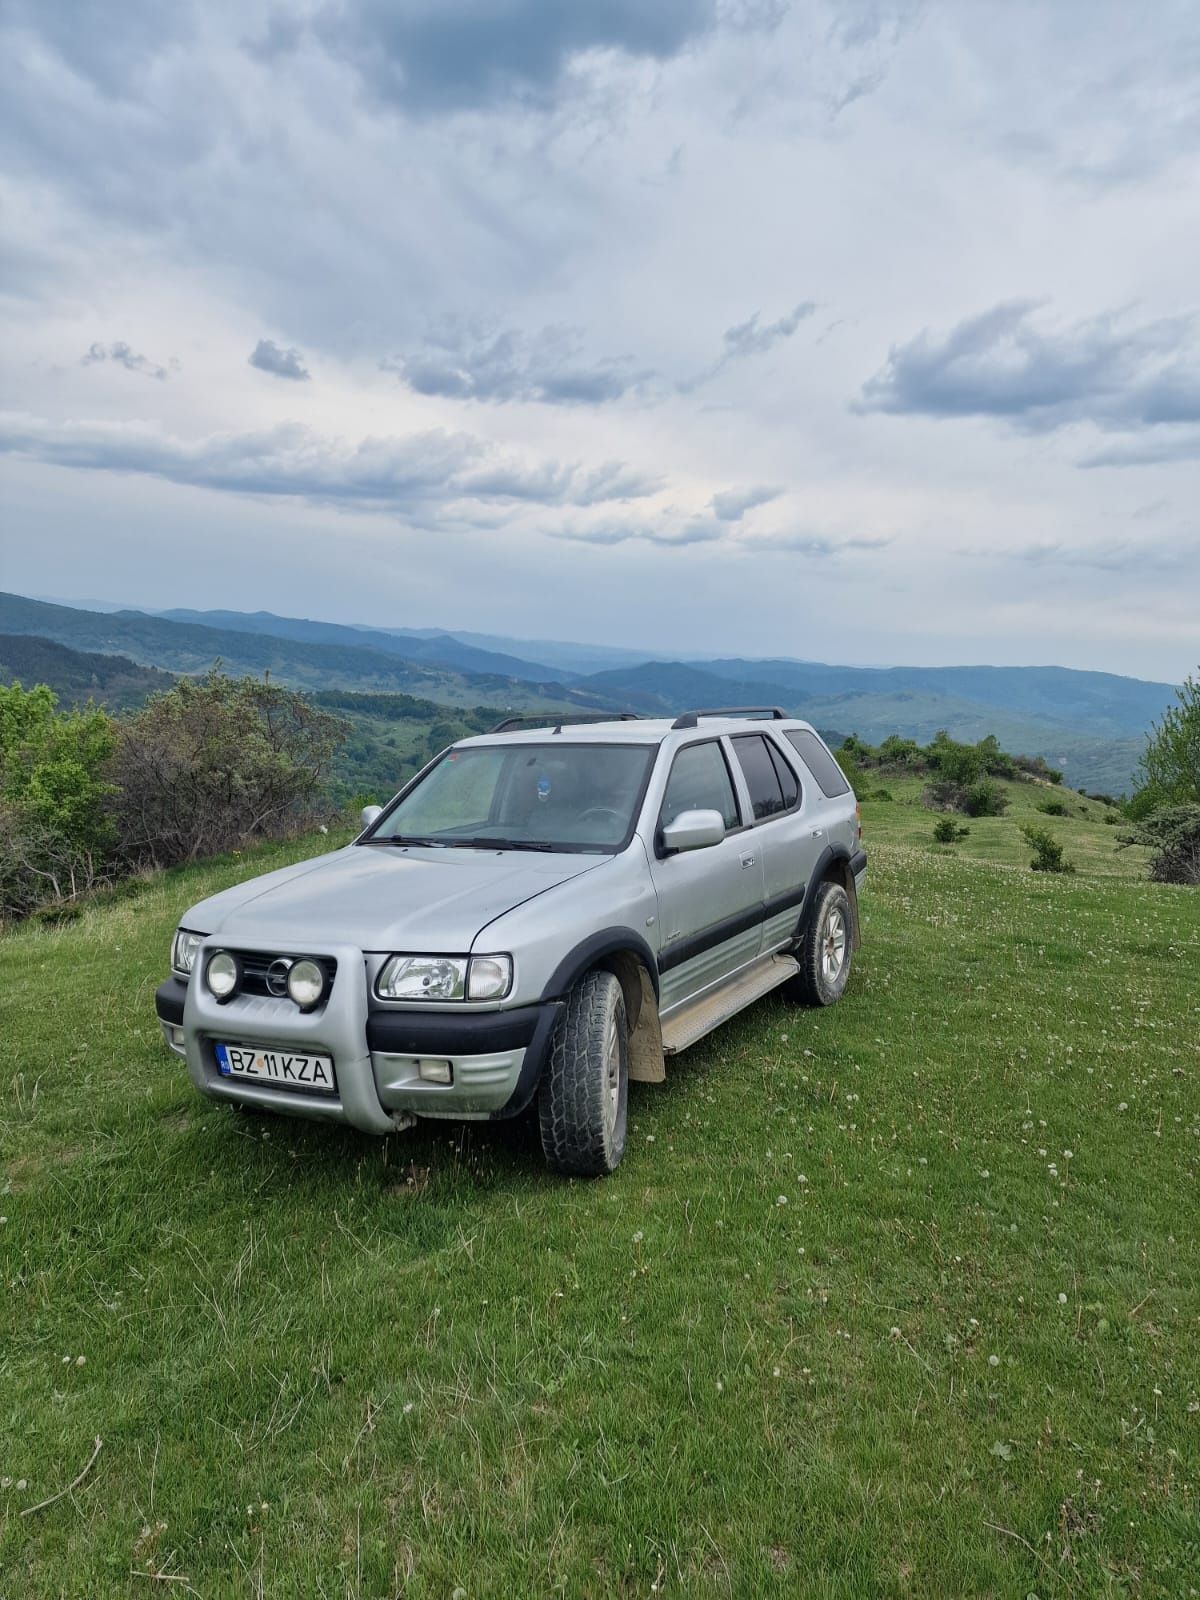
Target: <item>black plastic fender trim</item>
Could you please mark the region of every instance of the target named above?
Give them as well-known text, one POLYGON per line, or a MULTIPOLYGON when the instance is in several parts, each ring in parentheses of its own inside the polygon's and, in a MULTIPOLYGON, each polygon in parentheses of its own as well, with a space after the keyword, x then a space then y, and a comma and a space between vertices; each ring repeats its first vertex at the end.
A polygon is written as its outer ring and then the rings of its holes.
POLYGON ((553 972, 543 991, 544 999, 557 999, 565 996, 579 979, 606 955, 633 951, 647 969, 657 1000, 660 990, 658 961, 646 940, 632 929, 621 927, 610 927, 593 934, 569 951, 553 972))
POLYGON ((517 1083, 509 1100, 504 1106, 492 1112, 489 1120, 506 1120, 516 1117, 526 1110, 537 1093, 555 1029, 566 1008, 564 1001, 554 1001, 538 1006, 540 1015, 524 1057, 517 1083))
POLYGON ((176 1026, 182 1026, 187 993, 187 985, 183 980, 173 977, 158 986, 155 996, 155 1010, 160 1021, 176 1026))

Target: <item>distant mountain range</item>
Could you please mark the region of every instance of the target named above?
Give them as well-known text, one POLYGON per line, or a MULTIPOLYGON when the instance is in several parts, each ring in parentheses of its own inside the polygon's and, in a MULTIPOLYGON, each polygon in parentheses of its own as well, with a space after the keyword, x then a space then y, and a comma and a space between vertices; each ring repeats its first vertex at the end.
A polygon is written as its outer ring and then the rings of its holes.
POLYGON ((877 741, 894 731, 926 741, 940 728, 971 741, 992 732, 1011 751, 1047 757, 1076 787, 1128 790, 1146 732, 1174 697, 1174 685, 1056 667, 846 667, 787 658, 757 659, 717 657, 689 661, 650 659, 622 649, 443 630, 389 630, 237 611, 99 612, 0 594, 0 635, 35 636, 86 654, 86 662, 72 664, 59 657, 64 694, 75 699, 87 674, 97 679, 96 698, 108 698, 94 663, 96 657, 125 656, 125 678, 131 665, 177 673, 202 673, 218 659, 229 672, 263 673, 300 688, 410 693, 450 705, 489 705, 516 710, 548 708, 633 709, 652 714, 713 705, 777 704, 821 726, 877 741))

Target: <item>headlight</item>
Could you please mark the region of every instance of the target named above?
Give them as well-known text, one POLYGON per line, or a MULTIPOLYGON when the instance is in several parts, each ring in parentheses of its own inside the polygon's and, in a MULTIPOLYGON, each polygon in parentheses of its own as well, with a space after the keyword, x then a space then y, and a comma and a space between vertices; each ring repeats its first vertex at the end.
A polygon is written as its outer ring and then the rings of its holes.
POLYGON ((393 955, 384 965, 377 980, 376 991, 380 998, 398 1000, 459 1001, 464 1000, 479 1001, 503 998, 511 990, 513 971, 512 957, 508 955, 472 957, 393 955))
POLYGON ((205 936, 180 927, 175 933, 172 945, 171 966, 174 972, 181 976, 189 976, 192 972, 197 954, 205 936))
POLYGON ((395 955, 388 960, 381 972, 377 984, 377 991, 382 998, 424 1000, 462 1000, 465 994, 467 959, 452 957, 395 955))
POLYGON ((220 1002, 231 997, 239 984, 241 973, 240 962, 231 952, 221 950, 210 956, 206 966, 205 974, 209 989, 220 1002))
POLYGON ((302 1010, 310 1010, 319 1003, 325 988, 325 975, 318 963, 305 957, 293 963, 287 973, 287 986, 290 997, 302 1010))

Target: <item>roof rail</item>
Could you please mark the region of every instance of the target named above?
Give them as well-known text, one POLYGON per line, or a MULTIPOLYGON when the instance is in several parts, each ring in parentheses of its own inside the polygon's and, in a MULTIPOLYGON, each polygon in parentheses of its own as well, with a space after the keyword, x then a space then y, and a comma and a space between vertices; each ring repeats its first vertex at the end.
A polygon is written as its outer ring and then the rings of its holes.
POLYGON ((640 720, 641 716, 636 712, 627 711, 623 712, 584 712, 559 716, 553 714, 514 716, 506 718, 489 730, 492 735, 527 728, 534 728, 555 725, 557 732, 564 726, 613 721, 640 720))
POLYGON ((696 727, 700 718, 718 717, 741 718, 749 720, 785 720, 790 714, 778 706, 744 706, 738 707, 709 708, 684 712, 672 724, 673 729, 688 729, 696 727))

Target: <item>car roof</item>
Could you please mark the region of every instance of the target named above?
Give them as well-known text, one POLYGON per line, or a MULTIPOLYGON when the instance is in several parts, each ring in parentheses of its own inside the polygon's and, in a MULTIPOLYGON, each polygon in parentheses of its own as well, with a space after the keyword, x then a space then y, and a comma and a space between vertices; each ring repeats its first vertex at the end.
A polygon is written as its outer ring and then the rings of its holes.
POLYGON ((567 720, 560 723, 550 719, 544 725, 470 737, 456 741, 456 748, 477 746, 543 743, 549 738, 559 739, 565 744, 615 743, 657 745, 673 734, 679 734, 679 743, 698 736, 745 733, 769 726, 781 731, 795 730, 816 731, 811 724, 799 718, 773 719, 701 714, 695 726, 677 730, 674 718, 667 717, 574 724, 567 720))

